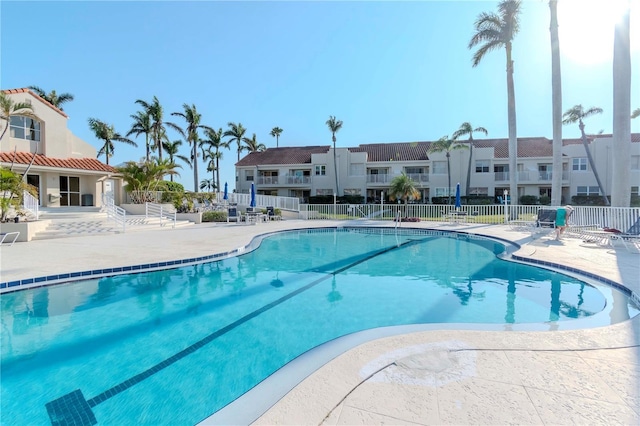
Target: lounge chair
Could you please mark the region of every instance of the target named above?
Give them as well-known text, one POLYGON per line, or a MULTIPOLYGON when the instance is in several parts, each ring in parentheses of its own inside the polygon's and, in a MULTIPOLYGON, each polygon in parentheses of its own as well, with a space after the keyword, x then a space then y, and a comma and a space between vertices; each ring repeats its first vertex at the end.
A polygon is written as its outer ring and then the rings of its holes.
POLYGON ((630 251, 635 253, 635 249, 637 248, 637 241, 640 241, 640 216, 631 227, 625 232, 621 232, 615 229, 605 228, 601 230, 589 231, 584 231, 584 242, 589 243, 595 243, 599 245, 615 247, 617 245, 625 247, 630 251))

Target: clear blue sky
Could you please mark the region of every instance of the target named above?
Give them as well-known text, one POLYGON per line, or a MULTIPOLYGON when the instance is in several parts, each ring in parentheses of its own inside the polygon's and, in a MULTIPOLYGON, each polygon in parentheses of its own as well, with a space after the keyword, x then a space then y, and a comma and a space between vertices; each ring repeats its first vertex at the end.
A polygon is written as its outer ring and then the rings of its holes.
MULTIPOLYGON (((73 133, 98 148, 100 144, 88 129, 87 120, 91 116, 115 125, 117 132, 127 134, 132 122, 130 115, 139 110, 136 99, 151 101, 155 94, 165 108, 165 120, 184 124, 170 112, 182 111, 183 103, 195 104, 205 125, 226 129, 228 122, 240 122, 267 147, 275 147, 276 141, 268 134, 275 125, 284 129, 279 146, 330 145, 332 139, 325 122, 331 114, 345 123, 337 136, 337 146, 356 146, 363 143, 401 142, 437 139, 456 130, 464 120, 489 129, 489 137, 507 137, 505 51, 490 52, 476 69, 471 66, 472 52, 466 47, 473 33, 473 22, 481 11, 496 11, 497 1, 359 2, 201 2, 95 2, 91 1, 41 2, 3 0, 0 4, 1 46, 0 84, 5 89, 38 85, 46 91, 71 92, 76 100, 63 106, 73 133)), ((604 113, 586 121, 587 132, 612 131, 612 41, 599 43, 613 34, 613 25, 591 6, 579 8, 567 4, 560 14, 563 85, 563 111, 578 103, 604 108, 604 113)), ((549 24, 549 9, 547 0, 524 0, 520 32, 514 41, 515 79, 518 137, 552 136, 549 24)), ((144 157, 144 136, 138 138, 138 149, 117 143, 111 165, 144 157)), ((632 42, 632 109, 640 107, 640 49, 632 42)), ((221 179, 234 188, 235 145, 221 161, 221 179)), ((178 181, 193 190, 193 172, 185 166, 178 181)), ((640 10, 632 9, 632 40, 640 38, 637 30, 640 10)), ((577 126, 564 126, 564 137, 578 137, 577 126)), ((199 180, 212 177, 200 163, 199 180)), ((640 132, 640 118, 632 121, 632 132, 640 132)), ((182 154, 188 156, 189 149, 185 142, 182 154)), ((613 0, 598 0, 605 5, 613 0)))

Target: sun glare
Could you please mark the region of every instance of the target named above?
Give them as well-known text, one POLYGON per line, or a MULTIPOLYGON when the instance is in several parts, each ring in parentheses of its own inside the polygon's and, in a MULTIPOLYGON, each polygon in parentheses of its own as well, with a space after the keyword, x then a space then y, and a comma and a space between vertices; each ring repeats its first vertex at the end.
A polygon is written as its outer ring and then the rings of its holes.
MULTIPOLYGON (((614 29, 616 24, 622 17, 626 8, 631 7, 631 17, 637 17, 634 12, 639 13, 638 8, 631 5, 639 2, 626 0, 558 0, 558 16, 560 47, 561 54, 574 61, 585 64, 596 64, 611 61, 613 54, 614 29)), ((632 49, 637 46, 632 40, 632 49)))

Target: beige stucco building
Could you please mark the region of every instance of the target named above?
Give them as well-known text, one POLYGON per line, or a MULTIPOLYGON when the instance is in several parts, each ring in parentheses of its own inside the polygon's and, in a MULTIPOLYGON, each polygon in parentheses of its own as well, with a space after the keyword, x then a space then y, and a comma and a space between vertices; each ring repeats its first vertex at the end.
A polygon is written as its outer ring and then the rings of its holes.
POLYGON ((2 131, 7 124, 9 127, 0 141, 0 166, 9 167, 21 174, 27 173, 26 181, 38 189, 40 205, 48 207, 81 206, 101 206, 103 193, 112 193, 118 205, 122 195, 122 180, 115 168, 97 160, 97 151, 93 146, 74 135, 67 127, 68 117, 65 113, 37 95, 29 89, 13 89, 2 91, 15 103, 24 102, 30 104, 34 113, 37 118, 33 119, 23 116, 11 116, 8 124, 4 119, 0 123, 2 131))

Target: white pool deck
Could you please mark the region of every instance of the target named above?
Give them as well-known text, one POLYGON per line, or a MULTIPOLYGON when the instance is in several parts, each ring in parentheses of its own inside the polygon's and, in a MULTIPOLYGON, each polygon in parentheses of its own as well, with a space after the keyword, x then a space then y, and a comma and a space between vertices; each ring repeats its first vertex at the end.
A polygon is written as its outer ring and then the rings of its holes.
MULTIPOLYGON (((339 355, 311 374, 254 422, 261 425, 376 424, 426 425, 431 424, 640 424, 640 315, 612 326, 574 330, 522 331, 487 331, 467 329, 437 329, 388 337, 369 341, 339 355), (392 365, 367 379, 372 373, 388 364, 392 365)), ((256 235, 280 230, 347 225, 394 226, 390 223, 354 221, 348 222, 286 220, 250 226, 231 224, 204 224, 178 229, 162 229, 120 234, 41 240, 0 247, 0 282, 61 273, 179 259, 218 253, 244 246, 256 235)), ((533 238, 527 233, 514 231, 504 226, 468 225, 422 222, 402 225, 408 227, 454 230, 498 237, 515 242, 521 246, 515 255, 570 266, 605 277, 640 294, 640 255, 623 250, 599 247, 571 238, 556 242, 550 235, 533 238)))

